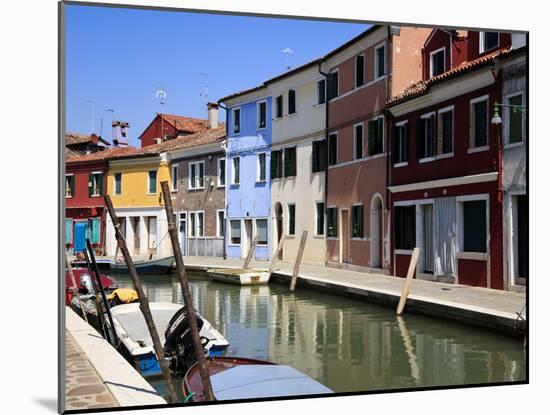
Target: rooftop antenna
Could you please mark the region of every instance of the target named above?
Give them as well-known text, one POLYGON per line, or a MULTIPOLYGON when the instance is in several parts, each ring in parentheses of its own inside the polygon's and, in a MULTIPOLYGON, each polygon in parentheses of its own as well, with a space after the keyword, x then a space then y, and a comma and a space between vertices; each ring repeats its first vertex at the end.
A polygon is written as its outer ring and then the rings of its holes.
POLYGON ((200 74, 203 78, 203 91, 200 95, 204 100, 205 107, 208 102, 208 74, 204 72, 200 72, 200 74))
MULTIPOLYGON (((105 109, 106 112, 111 112, 111 127, 114 121, 114 109, 105 109)), ((112 128, 111 142, 113 142, 114 136, 114 128, 112 128)))
MULTIPOLYGON (((165 104, 167 93, 166 88, 162 87, 157 87, 155 97, 158 101, 160 105, 164 106, 165 104)), ((164 141, 165 137, 164 133, 163 118, 162 116, 161 119, 161 140, 164 141)), ((164 113, 160 110, 160 114, 164 113)))
POLYGON ((289 69, 290 71, 291 67, 289 64, 289 56, 290 54, 294 54, 294 51, 288 47, 281 50, 281 53, 285 54, 285 66, 288 71, 289 69))
POLYGON ((94 132, 94 113, 95 101, 89 100, 85 100, 86 103, 90 104, 91 110, 91 129, 90 134, 93 134, 94 132))

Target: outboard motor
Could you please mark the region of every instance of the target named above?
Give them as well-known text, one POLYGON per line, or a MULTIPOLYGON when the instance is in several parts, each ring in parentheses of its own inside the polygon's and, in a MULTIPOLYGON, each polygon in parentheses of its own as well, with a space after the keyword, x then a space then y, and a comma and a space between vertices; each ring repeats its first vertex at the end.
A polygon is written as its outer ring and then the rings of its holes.
MULTIPOLYGON (((174 314, 169 323, 165 332, 165 337, 164 352, 168 367, 171 373, 175 375, 180 374, 184 374, 191 365, 196 361, 188 315, 184 306, 174 314)), ((204 322, 200 316, 196 313, 197 325, 200 332, 204 322)), ((205 347, 209 339, 201 338, 201 346, 205 347)))
POLYGON ((91 277, 88 273, 85 273, 80 276, 79 281, 80 279, 80 285, 88 292, 85 294, 95 295, 95 293, 93 283, 91 277))

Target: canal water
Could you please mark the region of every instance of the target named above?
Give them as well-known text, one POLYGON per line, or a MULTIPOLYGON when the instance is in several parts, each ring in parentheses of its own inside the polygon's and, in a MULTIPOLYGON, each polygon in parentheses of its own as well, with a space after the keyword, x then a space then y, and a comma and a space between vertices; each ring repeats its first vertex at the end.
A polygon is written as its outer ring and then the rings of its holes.
MULTIPOLYGON (((289 365, 310 376, 337 392, 371 391, 400 388, 473 384, 525 380, 525 354, 522 341, 487 331, 439 319, 406 313, 397 318, 393 309, 342 297, 298 288, 291 294, 287 286, 276 284, 248 287, 219 283, 203 277, 190 274, 190 288, 195 308, 223 334, 230 343, 226 355, 268 360, 281 364, 289 365)), ((141 277, 148 300, 182 303, 182 294, 176 275, 153 275, 141 277)), ((129 276, 115 275, 120 287, 133 287, 129 276)), ((165 392, 163 380, 150 382, 161 393, 165 392)))

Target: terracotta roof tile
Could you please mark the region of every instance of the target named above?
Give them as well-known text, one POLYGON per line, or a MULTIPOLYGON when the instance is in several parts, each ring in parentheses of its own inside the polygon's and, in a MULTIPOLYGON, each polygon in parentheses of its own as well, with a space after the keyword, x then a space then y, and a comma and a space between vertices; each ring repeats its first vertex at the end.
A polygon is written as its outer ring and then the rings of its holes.
POLYGON ((85 134, 75 133, 65 133, 65 145, 68 146, 81 144, 92 143, 96 144, 100 141, 108 145, 109 143, 101 137, 94 134, 89 135, 85 134))
POLYGON ((495 58, 505 55, 510 52, 510 49, 502 49, 486 55, 485 55, 473 60, 461 63, 460 65, 428 80, 414 83, 409 86, 400 94, 395 96, 386 102, 386 106, 393 106, 419 96, 426 94, 432 85, 470 72, 494 61, 495 58))
POLYGON ((190 133, 194 133, 206 130, 208 127, 206 119, 201 119, 183 116, 172 114, 165 114, 161 113, 159 115, 163 120, 167 122, 179 131, 190 133))

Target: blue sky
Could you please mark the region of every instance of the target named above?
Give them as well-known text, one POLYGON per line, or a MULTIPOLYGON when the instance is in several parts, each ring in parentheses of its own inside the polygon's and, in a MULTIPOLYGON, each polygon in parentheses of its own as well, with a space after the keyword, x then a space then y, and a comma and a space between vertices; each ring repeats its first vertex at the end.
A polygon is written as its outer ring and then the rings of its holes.
MULTIPOLYGON (((103 117, 103 137, 111 139, 111 113, 105 109, 114 109, 114 119, 130 122, 130 144, 139 146, 137 137, 151 121, 158 111, 194 117, 206 117, 206 108, 202 95, 205 82, 201 72, 208 74, 208 100, 213 101, 228 94, 254 86, 271 77, 285 71, 285 55, 280 51, 288 47, 295 52, 289 56, 289 64, 294 67, 328 52, 366 29, 367 24, 320 22, 304 20, 282 19, 149 10, 138 10, 68 5, 66 11, 66 71, 67 131, 88 133, 92 131, 92 104, 86 101, 93 101, 95 132, 99 134, 103 117), (166 104, 162 107, 154 96, 158 87, 162 87, 167 91, 166 104)), ((219 120, 224 121, 225 117, 221 112, 219 120)))

